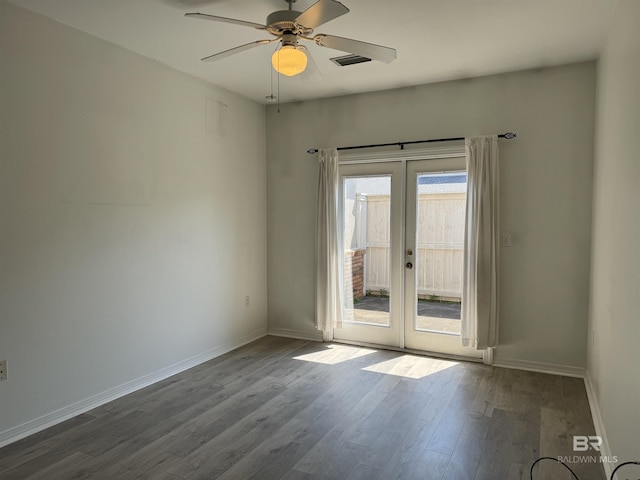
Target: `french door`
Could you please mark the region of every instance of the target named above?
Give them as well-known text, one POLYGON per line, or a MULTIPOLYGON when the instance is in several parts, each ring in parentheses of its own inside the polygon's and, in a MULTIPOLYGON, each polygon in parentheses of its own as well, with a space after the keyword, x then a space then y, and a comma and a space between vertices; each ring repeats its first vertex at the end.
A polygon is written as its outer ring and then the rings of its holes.
POLYGON ((344 285, 345 317, 342 328, 334 329, 334 337, 338 340, 376 344, 458 356, 481 358, 482 352, 470 347, 462 347, 460 340, 460 300, 462 281, 462 262, 466 192, 465 158, 461 155, 457 157, 372 163, 340 164, 339 219, 344 258, 344 285))
POLYGON ((338 339, 398 347, 402 347, 404 342, 402 321, 404 304, 403 297, 404 272, 402 267, 404 256, 404 235, 403 226, 404 206, 402 200, 404 194, 403 165, 399 162, 380 162, 365 164, 340 165, 339 219, 344 258, 344 317, 342 328, 334 330, 334 338, 338 339))

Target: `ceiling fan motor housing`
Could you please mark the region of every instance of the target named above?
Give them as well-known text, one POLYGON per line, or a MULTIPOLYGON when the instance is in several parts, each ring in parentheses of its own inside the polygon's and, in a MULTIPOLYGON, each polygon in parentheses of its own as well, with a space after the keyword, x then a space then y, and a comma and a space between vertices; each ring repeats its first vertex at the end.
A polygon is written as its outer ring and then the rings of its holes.
POLYGON ((274 35, 280 35, 286 32, 296 34, 309 35, 314 29, 304 27, 304 26, 297 24, 295 20, 300 16, 302 12, 291 10, 282 10, 280 11, 276 11, 267 16, 266 23, 268 31, 274 35))

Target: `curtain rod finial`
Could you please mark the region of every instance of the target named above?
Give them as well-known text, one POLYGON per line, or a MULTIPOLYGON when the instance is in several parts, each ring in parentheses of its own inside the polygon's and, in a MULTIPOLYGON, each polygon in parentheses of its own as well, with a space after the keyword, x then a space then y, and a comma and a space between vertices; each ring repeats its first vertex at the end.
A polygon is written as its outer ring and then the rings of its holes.
POLYGON ((517 135, 517 134, 512 132, 508 132, 504 134, 504 138, 508 139, 512 139, 516 137, 517 135))
POLYGON ((312 148, 313 149, 308 149, 307 152, 309 154, 313 154, 318 153, 318 149, 312 148))

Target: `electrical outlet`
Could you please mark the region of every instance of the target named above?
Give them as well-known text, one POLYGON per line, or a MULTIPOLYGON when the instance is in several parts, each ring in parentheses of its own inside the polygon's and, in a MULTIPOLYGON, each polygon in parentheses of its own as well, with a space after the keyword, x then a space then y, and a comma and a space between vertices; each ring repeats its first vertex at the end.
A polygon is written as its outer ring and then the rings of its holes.
POLYGON ((7 378, 7 364, 6 360, 2 360, 1 362, 0 360, 0 381, 8 379, 7 378))
POLYGON ((250 305, 250 296, 246 295, 248 296, 245 296, 245 307, 249 307, 250 305))

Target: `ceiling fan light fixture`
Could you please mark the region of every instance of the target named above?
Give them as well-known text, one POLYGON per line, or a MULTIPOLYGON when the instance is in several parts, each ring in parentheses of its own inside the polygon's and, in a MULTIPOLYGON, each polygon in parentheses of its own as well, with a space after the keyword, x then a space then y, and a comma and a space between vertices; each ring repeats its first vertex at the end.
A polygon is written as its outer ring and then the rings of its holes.
POLYGON ((281 74, 288 76, 294 76, 303 72, 306 68, 308 59, 303 50, 293 45, 285 45, 272 54, 272 64, 274 69, 281 74))

